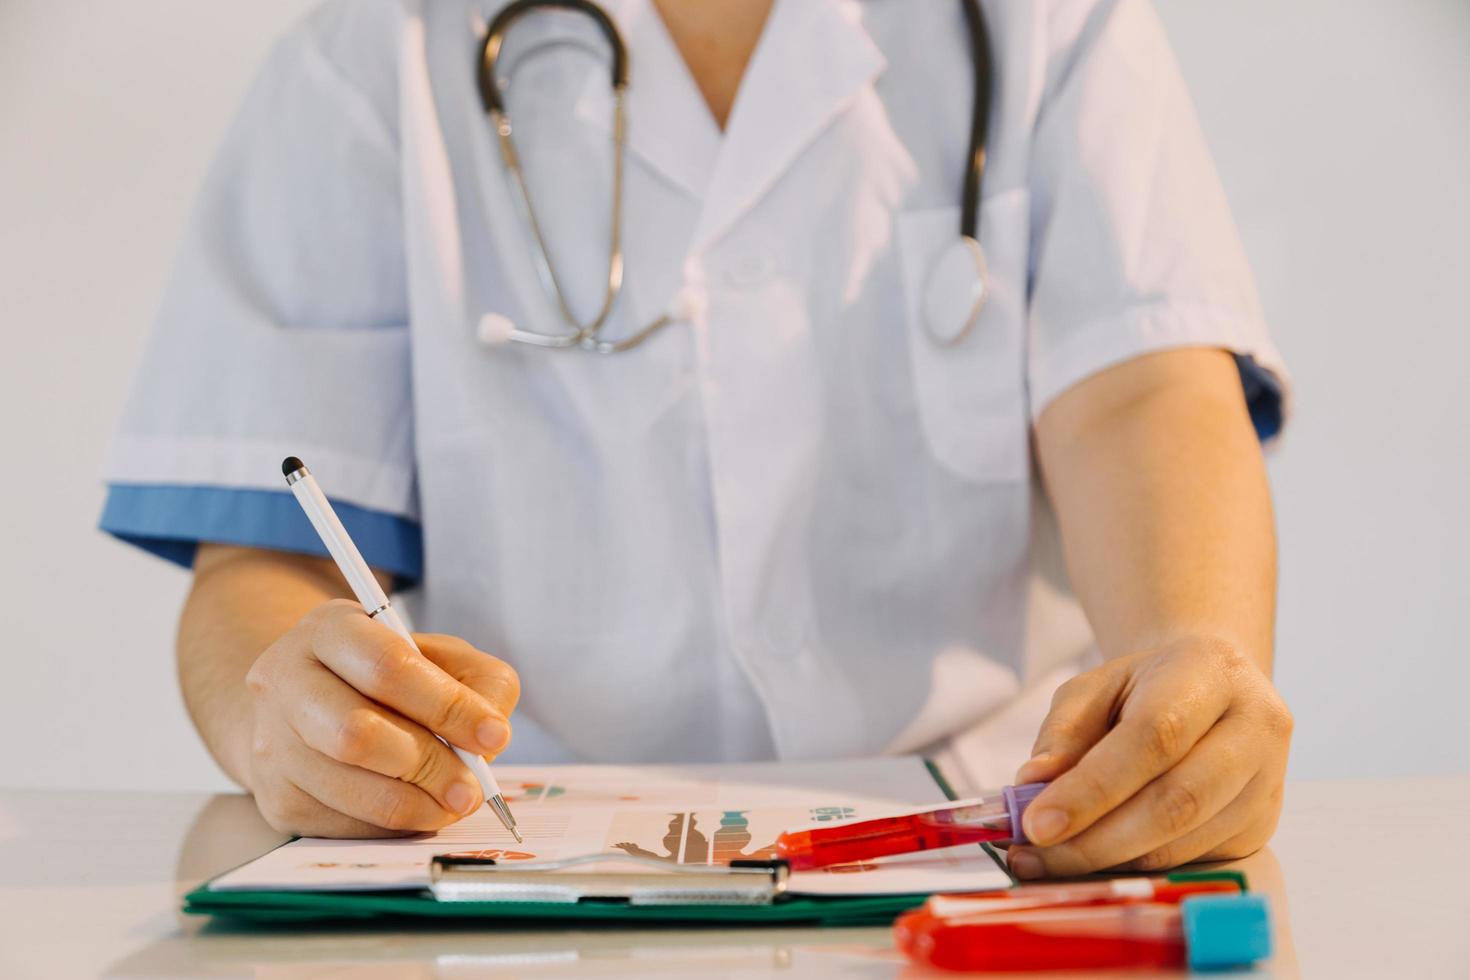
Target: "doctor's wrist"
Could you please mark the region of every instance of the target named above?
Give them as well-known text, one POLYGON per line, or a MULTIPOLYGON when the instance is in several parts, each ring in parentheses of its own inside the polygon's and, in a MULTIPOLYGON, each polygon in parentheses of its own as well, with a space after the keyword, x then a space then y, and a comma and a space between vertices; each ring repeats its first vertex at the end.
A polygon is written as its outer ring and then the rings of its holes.
POLYGON ((1274 651, 1270 636, 1248 639, 1249 634, 1257 631, 1214 622, 1188 621, 1155 626, 1137 632, 1124 642, 1111 644, 1112 649, 1103 648, 1104 660, 1111 661, 1148 652, 1183 649, 1199 651, 1202 656, 1227 659, 1241 657, 1253 664, 1269 677, 1271 673, 1274 651))

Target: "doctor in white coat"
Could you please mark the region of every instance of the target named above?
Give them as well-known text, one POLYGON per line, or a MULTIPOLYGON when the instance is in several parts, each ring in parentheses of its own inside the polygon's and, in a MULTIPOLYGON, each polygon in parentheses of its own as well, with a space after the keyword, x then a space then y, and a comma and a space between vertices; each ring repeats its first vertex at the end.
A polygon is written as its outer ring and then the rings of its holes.
POLYGON ((429 732, 516 762, 808 759, 907 751, 977 730, 985 779, 1056 780, 1027 813, 1033 845, 1012 855, 1021 876, 1162 866, 1249 853, 1270 837, 1279 807, 1291 719, 1271 684, 1275 545, 1260 445, 1282 427, 1286 378, 1179 73, 1152 9, 1142 0, 986 1, 994 73, 979 238, 989 263, 989 296, 971 330, 942 343, 925 326, 928 272, 958 234, 975 68, 961 0, 606 0, 627 45, 626 161, 617 181, 606 40, 588 16, 541 9, 519 19, 500 52, 499 78, 531 205, 568 310, 545 288, 534 235, 476 86, 481 47, 496 0, 329 0, 281 39, 250 91, 203 188, 110 459, 104 529, 194 570, 177 650, 184 695, 204 741, 279 830, 352 837, 439 828, 481 803, 470 774, 429 732), (280 478, 281 458, 305 458, 370 562, 424 628, 421 658, 356 608, 280 478), (669 325, 620 354, 486 342, 508 328, 555 335, 594 317, 606 296, 612 198, 621 183, 625 272, 601 335, 614 341, 667 314, 669 325))

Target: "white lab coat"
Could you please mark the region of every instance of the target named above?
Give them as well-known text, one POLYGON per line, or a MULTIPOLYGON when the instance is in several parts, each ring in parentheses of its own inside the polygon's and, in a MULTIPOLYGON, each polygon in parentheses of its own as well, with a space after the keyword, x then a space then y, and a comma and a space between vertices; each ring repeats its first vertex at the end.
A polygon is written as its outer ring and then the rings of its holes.
MULTIPOLYGON (((1146 351, 1201 345, 1234 350, 1261 413, 1278 408, 1285 374, 1266 332, 1245 260, 1175 64, 1152 9, 1140 0, 986 3, 998 71, 981 224, 993 290, 978 327, 954 348, 932 344, 917 317, 919 290, 933 258, 957 235, 973 66, 957 0, 777 0, 722 135, 649 0, 609 3, 630 47, 624 291, 605 332, 616 338, 672 308, 688 316, 635 351, 613 357, 478 343, 479 318, 498 312, 525 329, 561 332, 475 87, 476 52, 495 2, 337 0, 321 7, 279 43, 249 94, 202 192, 107 470, 114 492, 216 487, 209 519, 192 523, 183 504, 139 529, 123 514, 103 523, 123 537, 253 541, 231 494, 283 490, 279 459, 299 454, 333 497, 421 537, 422 561, 385 551, 377 562, 419 582, 407 597, 418 627, 461 635, 515 665, 524 687, 512 759, 662 760, 838 757, 911 748, 992 716, 1084 653, 1090 640, 1062 579, 1029 445, 1030 425, 1053 397, 1088 375, 1146 351)), ((611 173, 608 68, 589 52, 602 45, 588 20, 544 12, 520 21, 507 42, 508 104, 532 197, 576 313, 585 318, 600 304, 606 269, 611 173)), ((994 750, 1005 768, 1025 757, 1020 741, 994 750)), ((309 533, 270 546, 313 548, 309 533)))

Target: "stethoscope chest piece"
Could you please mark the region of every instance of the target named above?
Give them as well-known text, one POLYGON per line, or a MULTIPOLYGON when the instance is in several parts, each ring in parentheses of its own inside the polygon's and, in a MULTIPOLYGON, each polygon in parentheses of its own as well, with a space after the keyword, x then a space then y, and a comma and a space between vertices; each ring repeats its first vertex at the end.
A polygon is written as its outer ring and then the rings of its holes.
POLYGON ((988 270, 980 244, 973 237, 961 236, 946 247, 932 268, 924 287, 921 312, 925 329, 936 343, 947 346, 958 343, 972 330, 988 297, 988 270))

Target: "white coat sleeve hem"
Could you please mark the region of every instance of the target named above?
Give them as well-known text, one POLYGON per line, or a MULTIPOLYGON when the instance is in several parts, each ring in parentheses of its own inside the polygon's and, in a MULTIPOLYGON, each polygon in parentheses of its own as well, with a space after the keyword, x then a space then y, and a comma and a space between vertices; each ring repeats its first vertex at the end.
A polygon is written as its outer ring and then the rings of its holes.
POLYGON ((1084 379, 1139 356, 1174 349, 1206 347, 1224 349, 1267 374, 1270 397, 1278 398, 1281 418, 1289 417, 1290 379, 1282 359, 1259 318, 1206 306, 1162 304, 1136 307, 1076 330, 1068 340, 1052 348, 1044 357, 1033 352, 1030 370, 1030 404, 1033 423, 1055 398, 1084 379))

